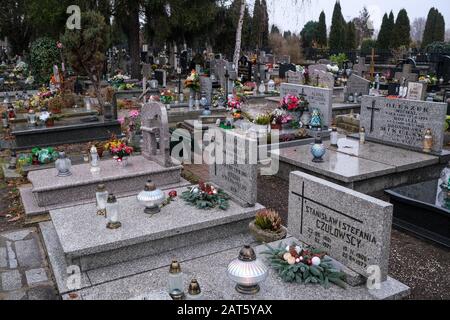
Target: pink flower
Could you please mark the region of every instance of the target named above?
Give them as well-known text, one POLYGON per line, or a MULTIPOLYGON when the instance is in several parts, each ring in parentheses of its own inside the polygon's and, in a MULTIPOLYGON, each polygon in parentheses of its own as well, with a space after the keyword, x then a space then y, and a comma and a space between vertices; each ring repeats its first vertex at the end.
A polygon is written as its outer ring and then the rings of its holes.
POLYGON ((133 118, 137 118, 140 114, 138 110, 131 110, 129 114, 130 117, 133 118))
POLYGON ((119 118, 118 120, 121 125, 123 125, 125 121, 126 120, 122 117, 123 118, 119 118))

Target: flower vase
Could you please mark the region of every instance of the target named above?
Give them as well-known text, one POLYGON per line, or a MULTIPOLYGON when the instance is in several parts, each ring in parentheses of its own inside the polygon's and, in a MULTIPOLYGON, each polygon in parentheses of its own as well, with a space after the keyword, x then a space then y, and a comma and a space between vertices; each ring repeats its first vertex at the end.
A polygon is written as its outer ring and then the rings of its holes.
POLYGON ((190 89, 189 102, 189 109, 193 109, 195 101, 194 102, 195 96, 195 91, 192 89, 190 89))
POLYGON ((120 158, 116 158, 116 161, 118 165, 120 168, 124 168, 128 166, 128 157, 124 157, 120 158))

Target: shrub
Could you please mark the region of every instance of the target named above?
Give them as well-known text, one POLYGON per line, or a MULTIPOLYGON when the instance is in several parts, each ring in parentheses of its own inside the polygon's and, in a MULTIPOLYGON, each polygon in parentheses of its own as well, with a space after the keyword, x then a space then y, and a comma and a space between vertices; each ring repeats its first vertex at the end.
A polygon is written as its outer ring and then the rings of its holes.
POLYGON ((259 211, 258 211, 255 217, 255 225, 259 227, 260 229, 265 230, 276 232, 278 232, 281 228, 281 219, 279 215, 276 211, 268 209, 263 209, 259 211))
POLYGON ((51 74, 53 73, 53 65, 60 63, 60 55, 57 46, 57 42, 50 38, 46 37, 42 37, 33 42, 31 46, 30 53, 30 67, 33 75, 36 82, 40 84, 49 82, 51 74))

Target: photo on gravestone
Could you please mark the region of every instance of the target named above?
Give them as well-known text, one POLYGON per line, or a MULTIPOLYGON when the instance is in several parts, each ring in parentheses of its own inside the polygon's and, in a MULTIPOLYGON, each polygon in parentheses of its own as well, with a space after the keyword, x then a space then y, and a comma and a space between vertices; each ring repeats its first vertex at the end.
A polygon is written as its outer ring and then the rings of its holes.
POLYGON ((390 248, 391 229, 393 212, 393 206, 388 203, 302 172, 292 172, 290 176, 288 222, 288 231, 292 236, 317 249, 325 251, 331 257, 362 276, 368 277, 368 267, 377 265, 380 269, 380 282, 387 280, 390 248))
POLYGON ((332 123, 332 106, 333 90, 326 88, 321 88, 304 85, 298 85, 294 84, 282 83, 280 89, 280 96, 284 97, 289 94, 297 96, 304 94, 309 103, 309 108, 311 112, 314 109, 318 109, 320 112, 322 121, 323 129, 330 128, 332 123))
POLYGON ((218 129, 214 129, 215 138, 214 145, 214 163, 209 166, 210 181, 218 186, 243 207, 252 207, 256 204, 257 200, 257 140, 243 136, 228 130, 218 129))
POLYGON ((432 133, 433 141, 432 152, 436 154, 440 154, 443 147, 444 133, 444 127, 447 110, 447 104, 422 101, 399 99, 393 99, 382 97, 375 97, 365 96, 362 101, 360 121, 360 126, 365 128, 367 140, 402 147, 408 149, 419 151, 423 150, 425 133, 429 128, 432 133))

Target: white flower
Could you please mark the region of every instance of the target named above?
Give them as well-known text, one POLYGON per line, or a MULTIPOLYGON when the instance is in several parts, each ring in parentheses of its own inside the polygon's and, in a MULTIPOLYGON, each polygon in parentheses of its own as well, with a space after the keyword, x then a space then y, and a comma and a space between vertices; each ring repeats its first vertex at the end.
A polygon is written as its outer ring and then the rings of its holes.
POLYGON ((295 250, 299 255, 302 249, 301 247, 297 245, 295 248, 295 250))

